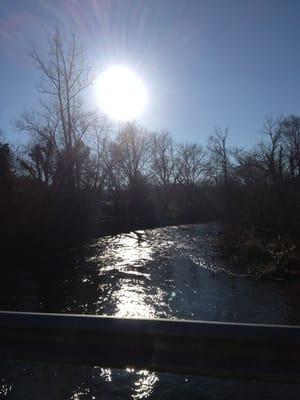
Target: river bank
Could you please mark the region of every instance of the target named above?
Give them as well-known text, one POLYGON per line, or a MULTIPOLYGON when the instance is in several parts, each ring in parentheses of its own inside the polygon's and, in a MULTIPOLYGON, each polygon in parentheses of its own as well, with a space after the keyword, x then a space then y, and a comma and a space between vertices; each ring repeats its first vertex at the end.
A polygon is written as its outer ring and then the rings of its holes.
POLYGON ((74 227, 60 229, 55 227, 51 230, 47 225, 45 228, 31 229, 21 226, 19 230, 12 235, 8 235, 4 237, 0 244, 0 250, 3 257, 10 260, 12 269, 19 266, 21 260, 23 265, 26 264, 26 268, 31 268, 33 265, 32 260, 37 258, 37 262, 46 255, 52 254, 53 256, 69 252, 75 248, 79 248, 90 240, 107 236, 120 234, 138 230, 152 229, 191 223, 205 223, 209 221, 194 221, 181 217, 166 217, 158 219, 144 219, 130 218, 126 217, 104 217, 95 222, 85 225, 80 228, 78 226, 74 227))
POLYGON ((269 236, 258 233, 248 227, 231 223, 224 223, 221 228, 218 243, 222 256, 231 264, 240 267, 246 268, 248 274, 260 278, 283 279, 294 276, 300 276, 300 259, 299 246, 296 245, 296 241, 276 235, 269 236))

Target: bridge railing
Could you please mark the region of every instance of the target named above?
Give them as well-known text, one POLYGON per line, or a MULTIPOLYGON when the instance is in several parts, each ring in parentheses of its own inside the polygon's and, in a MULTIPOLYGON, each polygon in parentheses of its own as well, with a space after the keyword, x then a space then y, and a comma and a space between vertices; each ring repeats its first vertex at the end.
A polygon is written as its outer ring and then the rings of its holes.
POLYGON ((0 359, 43 361, 59 363, 74 363, 82 365, 99 365, 104 367, 123 368, 129 367, 147 369, 160 372, 194 374, 235 379, 250 379, 300 383, 300 326, 288 326, 177 320, 153 319, 136 319, 81 315, 8 312, 2 311, 0 315, 0 359))

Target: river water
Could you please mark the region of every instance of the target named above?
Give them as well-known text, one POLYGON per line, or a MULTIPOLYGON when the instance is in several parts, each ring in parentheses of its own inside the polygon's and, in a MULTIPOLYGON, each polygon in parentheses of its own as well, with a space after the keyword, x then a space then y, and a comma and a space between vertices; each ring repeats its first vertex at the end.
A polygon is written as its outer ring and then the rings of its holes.
MULTIPOLYGON (((18 278, 7 269, 2 275, 0 286, 0 305, 2 309, 12 310, 110 315, 121 317, 165 318, 284 324, 300 324, 299 290, 300 284, 298 279, 282 281, 259 280, 246 276, 245 271, 230 266, 220 259, 216 245, 219 229, 218 224, 207 224, 170 227, 120 234, 91 241, 81 248, 51 259, 40 260, 35 273, 30 273, 20 264, 18 278)), ((245 382, 221 379, 158 373, 145 370, 115 370, 98 366, 93 368, 56 365, 44 363, 0 362, 0 396, 15 399, 131 399, 241 399, 261 399, 300 399, 300 385, 276 384, 249 381, 245 382)))

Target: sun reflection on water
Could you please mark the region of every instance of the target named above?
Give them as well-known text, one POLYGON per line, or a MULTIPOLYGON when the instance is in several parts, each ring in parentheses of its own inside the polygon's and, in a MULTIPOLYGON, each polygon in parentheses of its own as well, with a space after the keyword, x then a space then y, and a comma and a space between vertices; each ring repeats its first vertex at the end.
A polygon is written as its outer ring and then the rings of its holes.
POLYGON ((159 379, 155 373, 145 370, 141 370, 136 373, 138 377, 137 381, 134 383, 134 387, 133 391, 132 398, 136 400, 138 399, 142 399, 146 398, 150 396, 154 390, 154 387, 156 383, 159 379))
POLYGON ((103 252, 98 255, 96 260, 92 260, 98 262, 99 268, 99 274, 102 275, 112 270, 117 270, 125 272, 134 270, 141 267, 152 260, 152 255, 153 249, 151 243, 148 242, 141 231, 139 231, 126 234, 122 234, 109 241, 103 252))
MULTIPOLYGON (((138 231, 127 234, 121 234, 114 238, 110 239, 102 252, 98 254, 96 259, 90 260, 97 263, 100 276, 106 276, 108 273, 111 277, 116 274, 119 278, 119 289, 115 287, 111 294, 111 298, 116 305, 115 316, 120 317, 153 318, 157 315, 156 311, 157 307, 157 298, 161 303, 163 300, 163 293, 156 288, 155 301, 151 293, 147 291, 144 280, 151 281, 150 274, 146 272, 144 268, 147 263, 152 261, 154 249, 150 239, 146 236, 144 231, 138 231)), ((159 379, 155 373, 144 370, 137 371, 132 368, 127 368, 125 373, 129 375, 134 375, 135 379, 132 387, 131 398, 136 400, 148 398, 154 390, 154 386, 159 379)), ((110 368, 101 368, 100 374, 101 378, 107 382, 113 382, 115 377, 110 368)))
MULTIPOLYGON (((162 271, 165 265, 166 259, 171 256, 170 249, 174 249, 174 242, 166 233, 167 228, 153 231, 136 231, 103 238, 96 245, 97 253, 87 260, 96 267, 100 282, 98 289, 99 297, 99 304, 97 304, 97 314, 108 315, 113 315, 117 317, 145 318, 170 317, 169 302, 170 294, 154 280, 152 275, 153 267, 152 262, 156 260, 155 268, 162 271), (157 265, 157 254, 164 253, 164 257, 157 265), (111 305, 109 309, 106 304, 111 305)), ((136 400, 148 398, 153 392, 159 379, 156 373, 145 370, 136 370, 128 367, 124 372, 102 368, 97 374, 103 381, 117 385, 122 375, 126 374, 130 379, 130 397, 136 400)), ((182 245, 177 242, 177 249, 182 245)))
POLYGON ((12 385, 9 385, 5 383, 3 379, 1 379, 0 384, 0 393, 1 397, 8 396, 8 395, 12 388, 12 385))
POLYGON ((147 301, 147 297, 148 297, 143 288, 133 284, 133 282, 124 280, 120 289, 115 294, 116 301, 117 305, 117 310, 115 314, 118 318, 119 317, 154 318, 156 314, 155 306, 147 301))
POLYGON ((112 381, 111 370, 110 368, 101 368, 100 376, 107 382, 111 382, 112 381))

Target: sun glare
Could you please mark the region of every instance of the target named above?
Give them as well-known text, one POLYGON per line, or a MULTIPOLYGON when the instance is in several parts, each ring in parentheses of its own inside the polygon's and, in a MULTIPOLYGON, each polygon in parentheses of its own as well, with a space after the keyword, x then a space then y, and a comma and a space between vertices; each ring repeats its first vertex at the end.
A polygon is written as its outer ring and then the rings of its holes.
POLYGON ((96 83, 96 90, 100 105, 104 112, 114 119, 123 121, 135 119, 137 117, 143 112, 147 101, 147 94, 142 80, 138 78, 134 72, 123 66, 113 66, 104 71, 99 77, 96 83))

